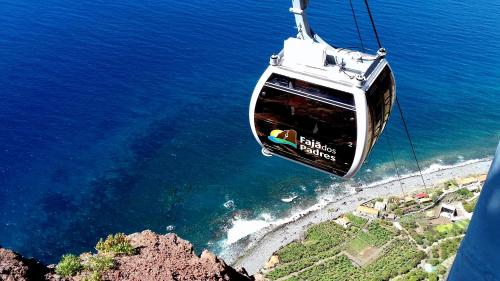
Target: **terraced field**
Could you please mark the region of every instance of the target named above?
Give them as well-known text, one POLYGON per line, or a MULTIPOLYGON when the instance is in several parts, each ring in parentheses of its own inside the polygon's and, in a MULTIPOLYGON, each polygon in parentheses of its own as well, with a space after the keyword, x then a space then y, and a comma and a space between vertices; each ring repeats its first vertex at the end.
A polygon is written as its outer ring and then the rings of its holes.
POLYGON ((277 254, 280 258, 281 262, 276 268, 266 274, 266 277, 272 280, 386 280, 374 276, 396 277, 401 269, 408 271, 416 265, 425 255, 419 252, 416 246, 409 242, 396 238, 394 232, 387 227, 382 225, 379 221, 373 221, 367 224, 367 220, 350 216, 357 222, 346 230, 333 222, 327 222, 313 226, 308 230, 304 240, 292 243, 279 250, 277 254), (367 250, 375 251, 377 255, 369 257, 371 263, 363 263, 363 256, 367 250), (362 261, 363 267, 357 267, 357 258, 362 261), (387 270, 394 267, 399 270, 387 270))

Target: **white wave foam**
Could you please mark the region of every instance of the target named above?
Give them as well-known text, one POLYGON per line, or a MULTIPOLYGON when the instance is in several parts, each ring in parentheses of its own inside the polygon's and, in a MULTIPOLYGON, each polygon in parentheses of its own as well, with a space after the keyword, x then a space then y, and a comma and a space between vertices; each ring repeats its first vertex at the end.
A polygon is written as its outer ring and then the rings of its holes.
POLYGON ((281 201, 286 203, 290 203, 291 202, 299 196, 297 195, 292 195, 292 196, 281 198, 281 201))
POLYGON ((262 213, 259 217, 259 219, 252 220, 238 219, 233 220, 232 227, 228 230, 227 235, 227 239, 225 240, 225 244, 231 244, 245 237, 266 227, 271 225, 274 220, 273 216, 268 213, 262 213))
POLYGON ((224 208, 231 210, 233 210, 235 208, 235 204, 233 200, 229 200, 227 201, 223 204, 224 208))
POLYGON ((237 220, 233 222, 233 226, 228 230, 226 243, 231 244, 245 237, 250 234, 251 234, 268 226, 270 224, 263 220, 237 220))
MULTIPOLYGON (((234 219, 232 227, 227 232, 227 239, 221 241, 224 249, 225 247, 249 235, 265 229, 267 227, 276 227, 298 219, 302 216, 309 213, 323 208, 330 203, 339 200, 343 200, 351 194, 355 193, 354 187, 347 183, 340 184, 336 182, 329 184, 330 190, 335 190, 338 192, 325 192, 317 195, 317 203, 304 209, 298 209, 292 213, 292 215, 284 218, 276 219, 268 213, 263 213, 256 220, 234 219)), ((488 157, 484 159, 474 159, 461 162, 451 165, 446 165, 438 163, 431 164, 430 166, 422 171, 423 175, 443 170, 464 166, 475 163, 490 160, 488 157)), ((389 176, 384 179, 361 185, 360 188, 368 188, 393 182, 398 180, 398 177, 394 176, 389 176)), ((419 172, 414 172, 402 175, 399 178, 404 179, 420 175, 419 172)))

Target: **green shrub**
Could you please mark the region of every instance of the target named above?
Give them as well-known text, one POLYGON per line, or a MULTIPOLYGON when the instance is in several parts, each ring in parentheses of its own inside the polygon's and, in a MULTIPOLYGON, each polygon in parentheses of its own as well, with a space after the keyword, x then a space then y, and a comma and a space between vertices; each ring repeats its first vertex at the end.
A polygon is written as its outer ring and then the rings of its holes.
POLYGON ((463 202, 463 206, 466 211, 470 213, 473 212, 476 206, 477 202, 477 198, 474 198, 476 199, 469 201, 471 202, 463 202))
POLYGON ((132 255, 135 253, 135 249, 133 247, 130 242, 123 233, 118 233, 114 235, 109 235, 104 241, 101 237, 95 248, 99 253, 119 254, 132 255))
POLYGON ((393 203, 389 203, 387 206, 387 211, 390 212, 395 210, 398 206, 397 204, 393 203))
POLYGON ((447 240, 440 244, 440 254, 442 259, 444 260, 448 258, 449 256, 454 255, 457 251, 461 241, 461 238, 457 238, 453 239, 447 240))
POLYGON ((55 269, 56 273, 61 276, 66 277, 72 276, 76 274, 83 269, 83 267, 80 261, 79 257, 76 256, 72 254, 68 254, 62 256, 61 260, 57 265, 55 269))
POLYGON ((433 266, 435 266, 439 264, 439 259, 434 258, 434 259, 427 260, 429 261, 427 262, 433 266))
POLYGON ((436 246, 435 246, 431 249, 431 253, 433 254, 431 254, 433 258, 439 258, 439 248, 436 246))
POLYGON ((89 259, 85 267, 88 270, 96 272, 103 272, 107 270, 112 269, 114 265, 114 261, 112 256, 111 256, 99 254, 91 257, 89 259))
POLYGON ((362 231, 358 233, 356 237, 349 242, 348 247, 354 254, 362 250, 368 246, 373 246, 377 247, 383 245, 393 237, 393 233, 382 226, 377 222, 370 223, 367 227, 367 232, 362 231))
POLYGON ((281 262, 285 263, 298 261, 304 258, 316 256, 323 252, 339 247, 350 235, 348 231, 332 221, 329 221, 314 225, 307 230, 304 241, 290 243, 277 251, 277 254, 280 258, 281 262))
POLYGON ((426 280, 428 276, 428 275, 426 272, 419 268, 410 272, 406 275, 406 280, 411 281, 419 281, 426 280))
POLYGON ((350 221, 351 221, 353 225, 359 226, 363 226, 368 220, 364 218, 357 216, 351 213, 346 214, 346 216, 350 221))
POLYGON ((102 281, 102 273, 100 272, 95 271, 90 274, 90 275, 86 276, 81 280, 83 281, 102 281))
POLYGON ((467 199, 472 197, 473 195, 473 193, 466 188, 462 188, 458 190, 457 189, 457 194, 458 194, 463 198, 467 199))
POLYGON ((450 179, 452 180, 449 180, 445 182, 444 183, 445 188, 447 188, 454 187, 458 185, 457 181, 454 179, 450 179))
POLYGON ((401 217, 400 221, 402 226, 406 228, 407 229, 416 229, 418 226, 416 222, 416 217, 413 215, 406 215, 402 217, 401 217))
POLYGON ((438 276, 437 274, 433 272, 434 273, 429 273, 428 276, 428 281, 438 281, 438 276))

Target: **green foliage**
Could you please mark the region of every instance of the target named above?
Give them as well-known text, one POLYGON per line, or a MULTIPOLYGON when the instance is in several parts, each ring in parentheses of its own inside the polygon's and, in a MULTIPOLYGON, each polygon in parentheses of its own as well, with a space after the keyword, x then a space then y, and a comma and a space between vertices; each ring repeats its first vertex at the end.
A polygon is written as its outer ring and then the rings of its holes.
POLYGON ((114 235, 109 235, 104 241, 101 237, 95 248, 99 253, 112 254, 119 254, 132 255, 135 253, 135 249, 133 247, 130 242, 123 233, 118 233, 114 235))
POLYGON ((398 204, 394 203, 389 203, 387 206, 387 211, 389 212, 393 211, 398 208, 398 204))
POLYGON ((427 226, 424 232, 424 236, 425 238, 429 243, 429 245, 437 241, 441 238, 440 233, 436 231, 433 227, 429 226, 427 226))
POLYGON ((66 277, 72 276, 76 274, 83 269, 83 267, 80 261, 79 257, 76 256, 72 254, 68 254, 62 256, 61 260, 57 265, 55 269, 56 273, 61 276, 66 277))
POLYGON ((429 259, 428 262, 430 264, 433 266, 437 266, 440 262, 439 259, 433 258, 435 259, 429 259))
POLYGON ((344 255, 339 256, 335 258, 317 266, 308 269, 302 272, 298 276, 300 280, 360 280, 361 275, 357 268, 353 266, 350 260, 344 255))
POLYGON ((281 265, 277 267, 272 271, 270 273, 266 274, 266 277, 272 280, 276 280, 283 277, 295 272, 299 271, 314 264, 318 259, 317 260, 313 258, 307 258, 294 262, 281 265))
POLYGON ((466 188, 462 188, 456 191, 458 192, 455 192, 463 198, 466 199, 473 197, 473 193, 466 188))
POLYGON ((444 237, 457 236, 465 233, 469 224, 469 220, 464 220, 451 223, 436 226, 434 229, 438 232, 442 234, 441 237, 444 238, 444 237))
POLYGON ((427 279, 428 278, 428 274, 424 271, 422 269, 418 268, 418 269, 412 271, 407 274, 405 280, 412 281, 422 281, 427 279))
POLYGON ((478 198, 476 198, 474 199, 469 202, 463 202, 463 206, 466 211, 470 213, 473 212, 476 206, 478 198))
POLYGON ((95 272, 91 272, 90 275, 86 276, 81 280, 83 281, 102 281, 102 274, 101 272, 93 271, 95 272))
POLYGON ((361 278, 360 280, 388 280, 398 275, 406 273, 416 266, 425 256, 424 252, 420 251, 408 241, 398 239, 391 243, 391 244, 383 255, 375 262, 369 265, 365 269, 365 278, 361 278))
POLYGON ((437 201, 439 198, 443 193, 443 191, 439 190, 438 190, 432 194, 431 198, 433 202, 437 202, 437 201))
POLYGON ((347 218, 351 221, 352 224, 360 227, 364 225, 365 225, 368 220, 364 218, 360 217, 357 216, 351 213, 347 213, 349 214, 346 214, 347 218))
POLYGON ((444 182, 444 185, 446 189, 452 187, 454 187, 458 185, 457 181, 454 179, 450 179, 452 180, 448 180, 444 182))
POLYGON ((408 215, 401 217, 400 221, 401 225, 407 229, 416 229, 418 226, 416 222, 416 217, 413 215, 408 215))
POLYGON ((456 253, 460 244, 461 240, 461 238, 456 238, 452 239, 446 240, 441 243, 440 244, 440 255, 443 260, 447 259, 450 256, 456 253))
POLYGON ((443 275, 445 275, 447 272, 447 268, 442 265, 441 265, 437 267, 437 270, 438 274, 443 275))
POLYGON ((298 280, 366 280, 370 281, 387 280, 395 277, 400 274, 404 274, 413 268, 424 258, 425 254, 417 249, 410 242, 397 239, 391 243, 390 247, 383 253, 379 259, 364 268, 358 268, 354 267, 349 259, 343 255, 338 256, 319 265, 311 267, 298 274, 298 280))
POLYGON ((393 223, 389 221, 380 219, 379 221, 378 219, 378 223, 381 223, 379 224, 384 225, 388 227, 392 227, 393 223))
POLYGON ((266 277, 273 280, 289 275, 291 273, 296 272, 312 265, 319 260, 335 256, 341 251, 341 245, 351 237, 350 230, 347 230, 339 226, 333 222, 325 222, 313 226, 307 230, 305 240, 300 242, 293 242, 280 249, 277 253, 282 263, 270 272, 266 274, 266 277))
POLYGON ((431 281, 438 281, 438 276, 437 274, 433 272, 434 273, 429 273, 428 275, 428 279, 426 280, 431 281))
POLYGON ((434 246, 433 248, 432 246, 431 253, 432 258, 439 258, 439 248, 437 246, 434 246))
POLYGON ((402 216, 403 215, 403 211, 399 208, 396 208, 395 210, 395 214, 398 216, 402 216))
POLYGON ((344 229, 333 222, 325 222, 313 226, 307 230, 305 240, 301 242, 293 242, 280 249, 277 253, 283 263, 298 261, 302 259, 318 255, 320 253, 338 246, 344 242, 349 237, 349 233, 344 229))
POLYGON ((86 269, 92 271, 99 272, 103 272, 107 270, 112 269, 114 266, 114 262, 113 257, 108 255, 99 254, 91 257, 89 259, 85 266, 86 269))
POLYGON ((370 224, 369 224, 367 228, 368 232, 360 231, 358 234, 349 244, 349 249, 355 253, 359 252, 365 248, 369 246, 376 246, 374 247, 380 246, 384 244, 392 238, 393 236, 392 232, 383 227, 379 223, 375 222, 370 224))
MULTIPOLYGON (((405 239, 395 238, 385 249, 376 260, 362 268, 355 267, 345 255, 340 254, 344 249, 358 250, 363 248, 367 245, 380 246, 386 243, 395 237, 393 233, 378 221, 366 225, 366 231, 360 230, 354 225, 347 229, 341 227, 332 222, 327 222, 311 227, 307 232, 304 241, 292 243, 277 251, 282 263, 265 275, 268 279, 275 280, 286 277, 290 280, 363 280, 374 281, 389 280, 399 275, 406 274, 415 268, 426 256, 424 252, 418 250, 415 244, 405 239), (302 271, 295 277, 288 276, 292 273, 302 271)), ((420 278, 420 272, 416 272, 415 276, 420 278)), ((411 279, 415 281, 424 279, 411 279)), ((361 221, 357 223, 367 223, 361 221)))
POLYGON ((414 239, 418 245, 423 245, 424 243, 424 237, 423 239, 422 235, 415 233, 416 234, 412 235, 414 239))
POLYGON ((380 197, 375 200, 378 202, 383 202, 383 198, 380 198, 380 197))

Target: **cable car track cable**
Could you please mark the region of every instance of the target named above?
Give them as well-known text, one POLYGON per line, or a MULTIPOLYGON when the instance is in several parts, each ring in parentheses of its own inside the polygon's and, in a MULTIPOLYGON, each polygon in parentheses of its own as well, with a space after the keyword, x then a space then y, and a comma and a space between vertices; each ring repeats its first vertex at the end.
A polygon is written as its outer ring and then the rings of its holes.
POLYGON ((365 50, 362 38, 359 27, 356 15, 352 4, 352 0, 349 0, 350 5, 353 17, 357 31, 361 46, 363 52, 365 50))
MULTIPOLYGON (((396 96, 395 100, 403 123, 407 138, 408 138, 411 148, 413 156, 415 161, 426 192, 427 192, 427 188, 425 180, 423 176, 419 161, 418 160, 412 140, 405 120, 404 113, 402 112, 401 105, 400 105, 398 97, 396 96)), ((379 47, 381 49, 383 49, 374 21, 369 4, 368 5, 368 0, 364 0, 373 30, 379 47)))
POLYGON ((396 96, 396 103, 398 107, 405 131, 411 147, 413 156, 415 161, 426 192, 427 192, 427 188, 425 180, 423 176, 421 168, 415 151, 414 145, 407 126, 398 98, 396 96))
POLYGON ((369 5, 367 0, 364 0, 366 8, 367 8, 367 12, 368 12, 372 27, 378 44, 379 49, 383 48, 382 47, 381 41, 380 41, 379 37, 374 21, 369 5))
POLYGON ((387 141, 390 149, 393 163, 396 173, 401 190, 404 197, 406 197, 403 187, 400 174, 399 171, 395 158, 393 149, 392 145, 390 141, 390 138, 386 138, 387 141))

